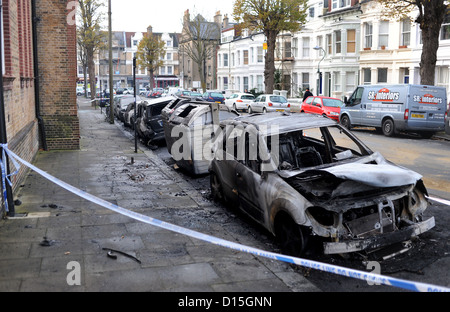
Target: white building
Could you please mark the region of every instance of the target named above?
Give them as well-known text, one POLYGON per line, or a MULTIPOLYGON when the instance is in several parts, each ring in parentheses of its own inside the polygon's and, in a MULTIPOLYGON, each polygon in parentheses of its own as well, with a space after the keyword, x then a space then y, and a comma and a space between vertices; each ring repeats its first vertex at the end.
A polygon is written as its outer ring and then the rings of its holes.
MULTIPOLYGON (((420 84, 419 66, 422 49, 420 26, 413 22, 416 13, 411 13, 412 21, 387 19, 380 4, 373 0, 309 0, 308 19, 302 30, 293 34, 279 34, 277 51, 282 51, 276 63, 276 69, 282 71, 284 78, 290 80, 290 86, 284 89, 289 91, 289 96, 294 97, 301 96, 306 87, 310 87, 313 93, 339 98, 350 95, 358 84, 386 84, 409 83, 420 84)), ((234 28, 223 30, 221 44, 218 51, 218 89, 235 89, 241 91, 255 89, 261 93, 264 89, 264 53, 263 46, 265 39, 263 34, 250 35, 243 31, 238 37, 234 33, 234 28)), ((450 15, 446 17, 442 27, 436 67, 435 85, 446 87, 450 99, 450 15)))

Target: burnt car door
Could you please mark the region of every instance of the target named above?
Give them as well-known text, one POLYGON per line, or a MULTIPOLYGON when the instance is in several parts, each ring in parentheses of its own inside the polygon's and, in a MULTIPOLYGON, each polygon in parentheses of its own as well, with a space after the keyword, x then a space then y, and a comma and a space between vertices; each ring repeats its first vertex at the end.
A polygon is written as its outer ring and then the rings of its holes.
POLYGON ((235 184, 237 188, 239 203, 242 210, 252 218, 261 223, 264 222, 264 213, 263 208, 259 202, 260 194, 264 194, 264 189, 267 181, 261 177, 260 170, 260 166, 261 162, 258 153, 258 144, 256 136, 249 133, 245 132, 243 143, 242 150, 238 150, 238 162, 235 171, 235 184))

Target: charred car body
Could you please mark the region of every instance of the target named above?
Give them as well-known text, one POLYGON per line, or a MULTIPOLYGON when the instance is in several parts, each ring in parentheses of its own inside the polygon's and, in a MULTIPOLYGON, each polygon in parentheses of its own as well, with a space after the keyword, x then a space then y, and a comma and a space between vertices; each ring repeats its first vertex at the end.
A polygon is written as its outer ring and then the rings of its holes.
POLYGON ((165 139, 163 126, 161 118, 161 113, 164 107, 168 105, 175 98, 171 97, 161 97, 159 98, 153 99, 140 103, 137 107, 136 116, 136 130, 139 137, 146 145, 152 145, 165 139))
POLYGON ((285 252, 294 255, 301 255, 307 248, 308 237, 314 236, 323 238, 323 253, 328 254, 340 254, 375 249, 407 240, 434 227, 434 216, 424 221, 421 216, 428 205, 426 197, 427 192, 419 174, 388 162, 377 152, 373 152, 349 131, 330 119, 308 114, 285 115, 273 112, 272 114, 243 116, 221 123, 222 135, 216 138, 216 154, 210 165, 212 195, 217 199, 223 199, 238 205, 240 209, 275 235, 285 252))
POLYGON ((213 157, 213 152, 210 145, 215 131, 213 124, 219 124, 219 121, 240 116, 237 112, 224 105, 220 104, 194 100, 181 100, 172 102, 162 114, 168 117, 163 117, 163 122, 166 142, 168 151, 176 162, 178 166, 184 169, 191 174, 198 175, 207 174, 209 169, 210 162, 213 157))

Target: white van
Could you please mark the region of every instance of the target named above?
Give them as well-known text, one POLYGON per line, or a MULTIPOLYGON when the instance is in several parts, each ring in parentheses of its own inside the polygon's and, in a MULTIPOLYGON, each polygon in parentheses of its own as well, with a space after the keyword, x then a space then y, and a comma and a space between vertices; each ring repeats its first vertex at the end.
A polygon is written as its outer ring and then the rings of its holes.
POLYGON ((358 86, 349 99, 345 98, 344 101, 345 105, 341 108, 339 120, 341 124, 350 129, 353 126, 369 126, 381 129, 384 135, 388 136, 392 136, 399 131, 412 132, 418 133, 425 137, 430 137, 437 132, 445 130, 445 113, 447 100, 446 95, 446 89, 442 87, 404 84, 405 85, 364 85, 358 86))

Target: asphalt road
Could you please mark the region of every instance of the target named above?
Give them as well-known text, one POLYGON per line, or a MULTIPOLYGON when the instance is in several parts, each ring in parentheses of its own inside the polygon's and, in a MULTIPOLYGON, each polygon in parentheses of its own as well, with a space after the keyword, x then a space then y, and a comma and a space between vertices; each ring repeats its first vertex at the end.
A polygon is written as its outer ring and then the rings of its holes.
MULTIPOLYGON (((436 227, 414 240, 398 247, 393 251, 401 253, 384 261, 375 255, 369 256, 356 254, 348 258, 344 258, 340 256, 308 255, 307 258, 359 270, 377 273, 411 281, 427 283, 441 286, 450 287, 450 233, 448 225, 450 221, 450 206, 440 202, 430 201, 430 205, 424 216, 434 216, 436 220, 436 227), (374 263, 369 261, 376 261, 377 268, 373 267, 374 263)), ((411 135, 402 135, 392 138, 388 138, 371 130, 354 128, 353 132, 369 146, 372 150, 381 152, 388 160, 418 172, 422 175, 431 196, 450 200, 450 142, 445 140, 424 139, 411 135)), ((363 281, 297 266, 298 273, 306 277, 320 289, 327 292, 379 292, 390 292, 405 291, 401 289, 383 285, 371 285, 363 281)), ((193 177, 178 169, 179 174, 201 192, 206 200, 210 200, 209 176, 193 177)), ((267 242, 268 250, 278 252, 278 250, 273 250, 274 243, 265 232, 258 225, 247 219, 248 224, 254 231, 256 237, 260 236, 262 242, 267 242)), ((174 161, 163 144, 153 151, 168 165, 174 165, 174 161)), ((224 206, 223 209, 232 209, 224 206)))

